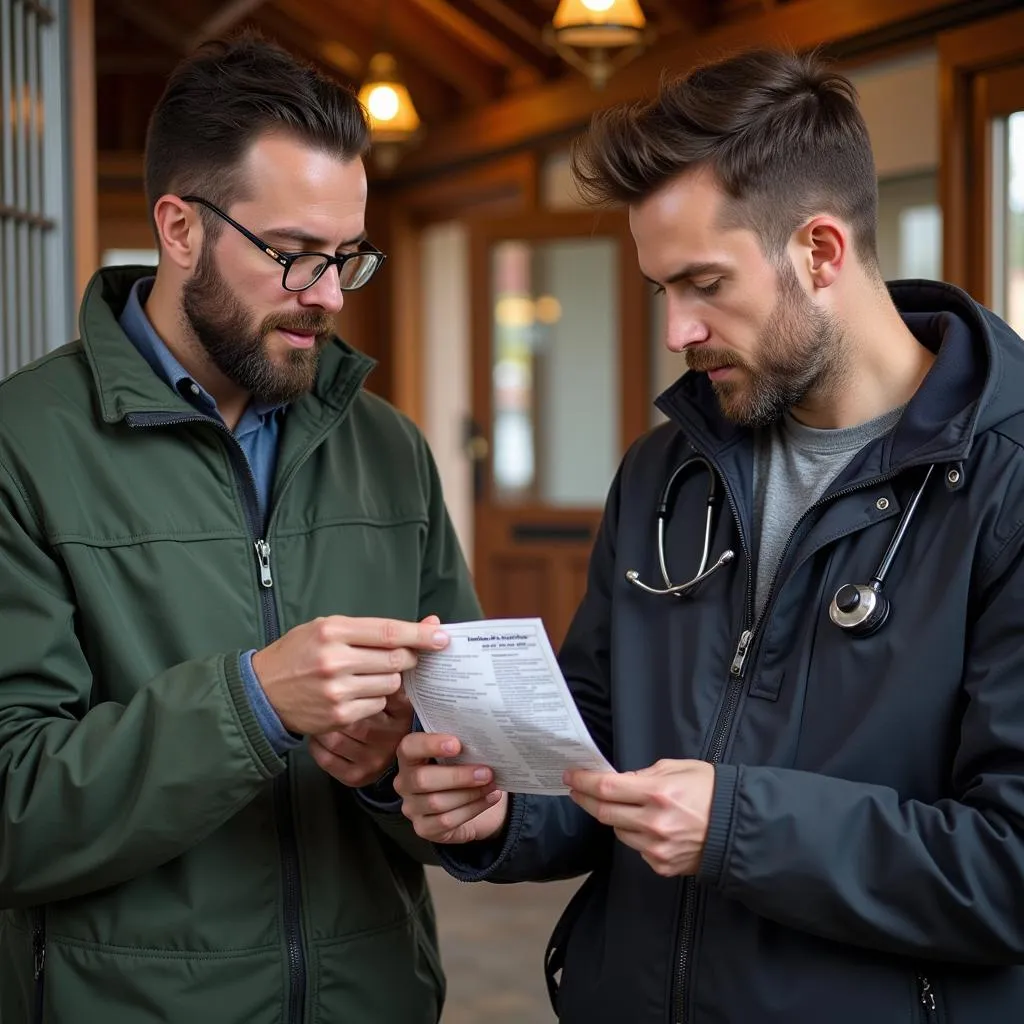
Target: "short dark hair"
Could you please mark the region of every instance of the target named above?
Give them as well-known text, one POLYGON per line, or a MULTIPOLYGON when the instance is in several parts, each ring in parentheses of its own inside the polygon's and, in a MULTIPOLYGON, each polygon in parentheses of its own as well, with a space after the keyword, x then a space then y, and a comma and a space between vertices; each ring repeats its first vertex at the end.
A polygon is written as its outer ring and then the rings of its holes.
MULTIPOLYGON (((157 198, 166 193, 198 194, 224 209, 246 194, 247 186, 239 167, 252 144, 265 133, 279 131, 344 160, 361 157, 369 147, 369 129, 365 111, 352 92, 251 30, 233 38, 207 42, 176 66, 151 116, 146 136, 145 185, 151 215, 157 198)), ((203 219, 214 233, 219 229, 219 218, 203 219)))
POLYGON ((823 211, 841 217, 852 226, 856 251, 869 267, 877 268, 877 177, 869 138, 852 83, 817 56, 761 48, 696 68, 685 77, 663 82, 655 101, 627 104, 596 114, 587 133, 573 143, 572 166, 581 195, 594 203, 637 203, 692 167, 708 166, 731 201, 726 210, 727 222, 752 227, 769 257, 779 258, 794 230, 807 218, 823 211))

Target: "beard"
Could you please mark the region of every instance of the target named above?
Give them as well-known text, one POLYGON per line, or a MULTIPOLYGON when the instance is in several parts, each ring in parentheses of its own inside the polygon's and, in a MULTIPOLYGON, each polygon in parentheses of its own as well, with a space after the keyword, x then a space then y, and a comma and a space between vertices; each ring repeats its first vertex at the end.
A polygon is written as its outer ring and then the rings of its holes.
POLYGON ((182 312, 186 325, 199 341, 207 355, 220 372, 260 404, 281 405, 292 401, 311 390, 316 378, 320 353, 334 331, 335 325, 329 314, 312 310, 269 315, 261 323, 233 292, 215 264, 212 246, 204 246, 195 274, 183 285, 182 312), (316 334, 315 344, 310 349, 288 349, 283 361, 273 361, 268 352, 268 336, 276 329, 316 334))
POLYGON ((745 361, 727 350, 717 350, 709 345, 697 345, 687 351, 688 368, 700 373, 722 367, 736 367, 740 372, 739 379, 711 382, 724 416, 734 422, 749 427, 765 427, 777 422, 787 410, 802 403, 809 395, 824 396, 838 392, 845 376, 845 348, 841 327, 833 315, 815 307, 802 290, 791 266, 785 263, 780 273, 780 291, 778 301, 757 337, 757 363, 745 361))

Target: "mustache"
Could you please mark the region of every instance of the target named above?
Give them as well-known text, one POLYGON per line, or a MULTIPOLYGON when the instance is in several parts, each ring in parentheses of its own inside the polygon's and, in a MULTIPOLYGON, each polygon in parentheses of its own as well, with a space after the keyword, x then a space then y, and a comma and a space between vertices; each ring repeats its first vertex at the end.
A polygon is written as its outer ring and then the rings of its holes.
POLYGON ((727 351, 712 349, 700 344, 687 350, 685 354, 688 368, 692 371, 699 372, 705 372, 728 367, 741 367, 745 365, 742 361, 727 351))
POLYGON ((335 330, 334 318, 328 315, 311 311, 307 313, 287 314, 273 314, 264 319, 260 332, 265 336, 276 329, 304 334, 309 333, 321 337, 332 334, 335 330))

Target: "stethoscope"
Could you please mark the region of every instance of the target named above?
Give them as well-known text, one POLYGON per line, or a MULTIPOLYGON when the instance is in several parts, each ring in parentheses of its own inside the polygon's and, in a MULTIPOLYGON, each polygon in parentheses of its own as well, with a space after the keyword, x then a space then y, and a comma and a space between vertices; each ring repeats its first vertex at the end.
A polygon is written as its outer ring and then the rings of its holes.
MULTIPOLYGON (((687 459, 673 471, 662 492, 657 509, 658 557, 664 588, 652 587, 641 581, 637 570, 631 569, 624 574, 627 580, 645 592, 658 596, 670 595, 683 597, 736 557, 732 549, 725 549, 713 565, 707 566, 714 520, 714 510, 718 497, 717 474, 708 460, 699 454, 687 459), (702 465, 709 475, 703 554, 696 575, 685 583, 672 584, 665 559, 665 532, 675 494, 682 477, 694 464, 702 465)), ((856 637, 866 637, 877 631, 886 622, 892 605, 883 591, 884 581, 897 555, 924 491, 935 468, 934 464, 929 466, 924 478, 901 516, 892 539, 881 560, 876 572, 867 584, 844 584, 835 593, 829 607, 829 617, 836 626, 856 637)))

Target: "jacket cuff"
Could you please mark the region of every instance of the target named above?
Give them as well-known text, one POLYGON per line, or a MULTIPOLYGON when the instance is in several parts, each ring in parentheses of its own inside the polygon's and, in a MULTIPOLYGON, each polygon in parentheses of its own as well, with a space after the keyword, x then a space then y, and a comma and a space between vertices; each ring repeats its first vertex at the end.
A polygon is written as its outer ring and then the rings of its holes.
POLYGON ((242 654, 239 661, 241 675, 250 703, 265 734, 278 755, 282 756, 289 750, 301 745, 303 737, 290 732, 284 726, 265 693, 252 664, 252 657, 257 652, 253 649, 242 654))
POLYGON ((240 663, 242 651, 225 656, 223 661, 224 673, 230 698, 242 731, 255 758, 270 776, 278 775, 285 766, 285 762, 274 750, 252 706, 242 675, 240 663))
POLYGON ((396 760, 384 773, 381 777, 374 782, 358 788, 354 790, 357 799, 372 810, 379 813, 394 814, 400 814, 402 807, 402 799, 396 792, 393 784, 398 772, 398 765, 396 760))
POLYGON ((469 882, 486 880, 508 860, 519 839, 522 828, 527 801, 520 795, 510 793, 505 829, 496 836, 489 839, 460 845, 434 844, 442 867, 451 875, 460 881, 469 882))
POLYGON ((712 886, 719 886, 725 861, 729 838, 731 834, 739 769, 736 765, 716 764, 715 769, 715 781, 707 835, 696 878, 701 883, 712 886))

